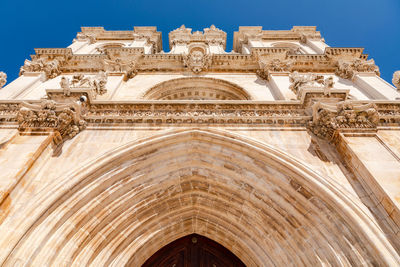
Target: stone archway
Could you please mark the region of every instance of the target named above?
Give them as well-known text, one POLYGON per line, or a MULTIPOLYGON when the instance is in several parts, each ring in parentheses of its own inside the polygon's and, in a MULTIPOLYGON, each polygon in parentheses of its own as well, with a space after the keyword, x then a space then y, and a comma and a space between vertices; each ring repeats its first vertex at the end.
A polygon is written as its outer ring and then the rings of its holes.
POLYGON ((157 266, 172 267, 183 267, 187 266, 194 267, 245 267, 245 265, 232 253, 224 247, 209 238, 195 234, 192 234, 178 239, 163 247, 149 258, 142 267, 152 267, 157 266))
POLYGON ((113 151, 65 177, 62 183, 50 184, 48 190, 37 196, 26 210, 27 220, 17 228, 24 234, 15 243, 12 250, 8 251, 3 266, 11 266, 17 262, 29 265, 70 266, 139 266, 162 247, 177 239, 190 234, 196 233, 214 240, 234 253, 246 266, 282 266, 287 265, 306 266, 328 264, 336 266, 379 265, 386 266, 395 264, 398 258, 377 227, 327 178, 319 176, 299 162, 282 152, 249 139, 219 131, 193 129, 174 131, 126 145, 113 151))
POLYGON ((250 100, 251 98, 249 94, 241 87, 231 82, 215 78, 197 77, 190 77, 188 78, 179 78, 165 81, 158 84, 148 90, 144 95, 144 99, 159 100, 250 100))

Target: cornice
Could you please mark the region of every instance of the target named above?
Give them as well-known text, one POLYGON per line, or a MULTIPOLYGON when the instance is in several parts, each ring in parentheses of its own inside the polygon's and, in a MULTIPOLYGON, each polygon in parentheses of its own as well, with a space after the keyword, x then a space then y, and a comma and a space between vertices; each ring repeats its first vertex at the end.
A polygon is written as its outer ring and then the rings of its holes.
MULTIPOLYGON (((372 60, 367 60, 368 55, 363 54, 363 48, 326 48, 323 54, 291 54, 291 48, 253 48, 250 54, 238 54, 234 53, 220 54, 210 54, 207 72, 214 72, 228 71, 237 72, 258 72, 259 69, 266 66, 259 62, 270 62, 274 60, 289 61, 291 65, 290 70, 301 72, 335 73, 344 78, 352 78, 356 72, 369 72, 379 74, 378 69, 372 60)), ((116 68, 124 69, 121 65, 133 64, 135 72, 162 71, 185 71, 185 64, 183 55, 179 54, 166 54, 162 53, 148 54, 144 54, 143 48, 112 47, 104 49, 103 54, 73 54, 70 48, 59 49, 57 48, 35 49, 36 54, 32 56, 32 61, 27 61, 21 70, 25 68, 30 72, 42 72, 47 70, 49 77, 63 73, 84 72, 97 72, 101 70, 112 71, 116 68), (52 64, 56 70, 52 70, 46 69, 46 63, 56 59, 58 62, 52 64), (108 68, 109 64, 114 65, 114 68, 108 68)))
MULTIPOLYGON (((357 116, 361 114, 358 107, 373 107, 376 111, 374 127, 389 127, 400 128, 400 101, 344 101, 340 94, 324 97, 322 92, 314 92, 300 100, 294 101, 251 101, 247 100, 213 101, 173 100, 121 101, 99 101, 94 99, 86 89, 87 102, 82 102, 78 100, 85 92, 72 89, 70 97, 63 97, 61 90, 48 90, 48 95, 58 107, 79 105, 79 116, 82 125, 87 123, 92 126, 99 125, 119 126, 150 125, 200 125, 234 125, 280 127, 304 127, 309 126, 315 116, 312 111, 312 107, 319 103, 323 106, 332 106, 336 109, 341 102, 355 108, 357 116)), ((18 115, 21 109, 31 106, 35 106, 35 112, 39 112, 40 107, 46 100, 32 101, 0 101, 0 125, 16 125, 18 115)), ((352 131, 357 131, 359 125, 355 123, 350 127, 352 131)))

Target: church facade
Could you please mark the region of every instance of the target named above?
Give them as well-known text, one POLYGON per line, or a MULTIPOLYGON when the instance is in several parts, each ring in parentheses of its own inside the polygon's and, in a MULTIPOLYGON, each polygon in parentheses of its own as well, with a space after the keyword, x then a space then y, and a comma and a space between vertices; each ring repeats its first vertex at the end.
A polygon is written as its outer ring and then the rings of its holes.
POLYGON ((200 32, 183 26, 169 33, 170 52, 163 52, 161 34, 155 27, 136 27, 131 31, 109 31, 101 27, 83 27, 68 48, 41 48, 21 67, 20 76, 5 86, 7 75, 0 75, 0 122, 0 266, 190 266, 191 262, 201 262, 205 266, 400 266, 400 72, 393 75, 393 86, 379 77, 379 67, 359 48, 337 48, 328 46, 315 26, 295 26, 289 30, 265 30, 261 27, 240 27, 234 34, 232 52, 226 52, 226 33, 212 25, 200 32))

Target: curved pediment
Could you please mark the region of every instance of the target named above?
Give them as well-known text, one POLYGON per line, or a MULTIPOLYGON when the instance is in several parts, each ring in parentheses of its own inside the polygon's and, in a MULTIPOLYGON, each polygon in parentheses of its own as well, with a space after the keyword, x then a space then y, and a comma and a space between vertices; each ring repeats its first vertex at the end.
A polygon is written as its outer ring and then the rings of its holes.
POLYGON ((147 91, 144 96, 145 99, 154 100, 250 100, 251 98, 247 92, 241 87, 233 83, 215 78, 195 77, 191 77, 189 78, 181 78, 169 80, 158 84, 147 91))

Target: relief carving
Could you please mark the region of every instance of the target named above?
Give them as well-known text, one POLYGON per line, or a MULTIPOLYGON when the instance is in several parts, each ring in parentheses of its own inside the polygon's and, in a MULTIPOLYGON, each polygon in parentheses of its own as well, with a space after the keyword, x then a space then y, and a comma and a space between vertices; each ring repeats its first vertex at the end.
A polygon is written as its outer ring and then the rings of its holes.
POLYGON ((293 61, 289 60, 271 59, 273 60, 261 60, 263 59, 259 60, 259 70, 257 70, 257 75, 263 79, 268 80, 269 80, 269 76, 270 72, 286 72, 290 71, 291 67, 292 67, 293 61))
POLYGON ((60 104, 50 100, 44 100, 38 104, 30 104, 23 102, 16 118, 19 126, 19 131, 34 130, 45 130, 50 129, 58 132, 63 140, 69 139, 75 136, 86 127, 86 122, 81 117, 81 110, 79 105, 75 103, 65 104, 60 104))
POLYGON ((60 83, 60 85, 63 90, 65 96, 69 96, 71 92, 71 88, 87 88, 91 89, 97 94, 102 95, 106 93, 107 93, 106 83, 108 78, 107 73, 103 72, 105 71, 101 71, 94 77, 86 76, 82 74, 73 75, 71 81, 66 77, 62 76, 60 83))
POLYGON ((125 74, 126 79, 130 79, 134 77, 135 77, 138 72, 137 64, 139 57, 140 56, 134 56, 124 60, 124 59, 115 56, 110 54, 108 54, 108 58, 104 59, 104 61, 105 69, 110 72, 124 72, 125 74))
POLYGON ((365 61, 358 59, 351 61, 342 60, 338 60, 336 66, 337 68, 335 74, 342 78, 347 79, 353 79, 356 73, 359 72, 374 72, 379 76, 380 74, 379 69, 375 64, 374 60, 372 59, 365 61))
POLYGON ((334 77, 330 76, 326 78, 322 75, 315 74, 311 73, 303 75, 300 74, 296 71, 289 74, 289 80, 291 83, 290 87, 289 87, 294 93, 298 94, 301 90, 302 89, 306 87, 316 87, 323 88, 324 90, 324 94, 326 95, 330 95, 332 89, 334 84, 333 78, 334 77))
POLYGON ((395 71, 397 72, 394 72, 392 80, 393 85, 398 89, 396 90, 400 90, 400 71, 395 71))
POLYGON ((47 79, 51 79, 57 77, 61 72, 61 66, 65 63, 65 59, 62 57, 56 57, 56 58, 49 60, 47 60, 40 58, 35 59, 31 61, 32 60, 25 60, 24 65, 20 68, 20 72, 19 75, 23 75, 26 72, 44 72, 46 76, 47 79))
POLYGON ((308 125, 310 130, 319 137, 332 140, 336 131, 342 129, 358 128, 359 129, 375 129, 379 121, 379 115, 377 111, 375 103, 364 104, 366 105, 355 104, 348 101, 344 101, 336 104, 328 104, 320 102, 315 103, 312 107, 313 113, 313 119, 308 125))
POLYGON ((194 73, 199 73, 208 69, 211 65, 212 58, 211 55, 207 54, 206 49, 202 46, 193 46, 189 48, 189 53, 187 54, 182 55, 184 66, 191 70, 194 73))
POLYGON ((217 28, 213 25, 210 26, 210 28, 204 28, 204 32, 198 31, 192 32, 192 28, 186 28, 183 24, 181 27, 169 33, 169 37, 171 45, 182 44, 189 44, 195 42, 199 42, 213 44, 217 44, 225 46, 226 42, 226 33, 223 31, 217 28))
POLYGON ((0 72, 0 90, 7 82, 7 77, 6 73, 2 72, 0 72))

